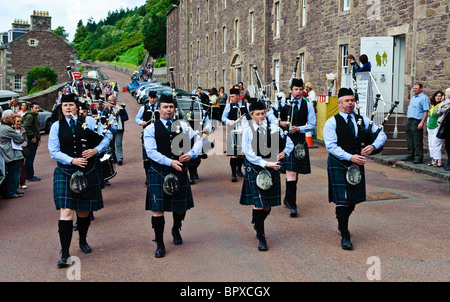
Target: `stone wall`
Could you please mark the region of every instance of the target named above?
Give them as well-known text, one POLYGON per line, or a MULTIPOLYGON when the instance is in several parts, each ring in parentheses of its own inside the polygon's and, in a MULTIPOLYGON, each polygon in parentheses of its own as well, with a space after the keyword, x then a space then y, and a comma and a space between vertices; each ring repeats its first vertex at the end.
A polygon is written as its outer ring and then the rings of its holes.
POLYGON ((351 53, 358 57, 360 53, 360 37, 389 36, 405 36, 405 58, 403 111, 406 111, 412 91, 412 84, 418 80, 424 84, 424 92, 429 96, 438 89, 443 90, 450 86, 450 47, 449 2, 445 0, 350 0, 350 10, 343 10, 344 0, 306 0, 306 14, 302 8, 303 0, 228 0, 224 1, 180 0, 178 7, 173 9, 168 14, 167 47, 167 66, 173 66, 179 87, 189 91, 198 86, 210 88, 224 86, 227 91, 236 81, 239 68, 243 84, 255 83, 252 65, 256 65, 264 84, 270 84, 274 76, 274 61, 279 60, 281 91, 288 91, 287 83, 293 71, 296 56, 303 54, 305 62, 304 69, 299 65, 298 74, 304 74, 304 82, 310 82, 317 88, 316 93, 322 94, 325 74, 339 72, 341 63, 340 45, 347 44, 351 53), (254 42, 250 42, 252 13, 254 17, 254 42), (276 17, 277 7, 279 8, 279 25, 277 37, 276 17), (239 36, 239 45, 236 45, 236 31, 239 36), (225 51, 222 43, 225 31, 225 51), (300 21, 306 19, 305 25, 300 21))

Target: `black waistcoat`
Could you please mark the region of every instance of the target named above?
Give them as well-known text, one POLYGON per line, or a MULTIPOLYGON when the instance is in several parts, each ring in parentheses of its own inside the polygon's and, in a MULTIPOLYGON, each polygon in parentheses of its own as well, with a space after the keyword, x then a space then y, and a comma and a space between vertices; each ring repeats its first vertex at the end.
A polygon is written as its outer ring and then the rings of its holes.
POLYGON ((335 115, 336 125, 337 145, 347 152, 351 154, 360 154, 361 149, 358 138, 353 135, 348 124, 344 118, 343 118, 339 113, 335 115))
POLYGON ((191 142, 188 133, 184 134, 183 133, 180 123, 180 121, 174 121, 171 127, 172 131, 170 133, 160 119, 155 121, 155 139, 157 143, 157 151, 169 158, 172 159, 178 160, 180 155, 185 154, 192 148, 191 144, 187 144, 187 146, 183 143, 187 142, 191 142), (176 133, 177 127, 180 124, 180 133, 176 133))
MULTIPOLYGON (((60 151, 72 157, 77 158, 82 157, 82 151, 93 148, 98 145, 94 143, 91 137, 88 132, 88 129, 84 130, 82 128, 82 121, 76 121, 75 131, 73 134, 70 127, 65 118, 64 118, 59 121, 59 131, 58 136, 60 144, 60 151)), ((94 162, 94 156, 88 160, 88 166, 91 166, 94 162)))
MULTIPOLYGON (((156 111, 157 109, 157 104, 154 105, 155 107, 155 111, 153 111, 151 110, 151 106, 149 102, 146 102, 144 106, 144 110, 142 118, 143 121, 148 122, 152 120, 153 115, 155 115, 154 117, 154 121, 158 120, 160 116, 159 113, 159 111, 156 111)), ((150 123, 146 125, 148 126, 150 123)), ((146 127, 145 125, 144 129, 146 127)))
MULTIPOLYGON (((228 119, 231 120, 237 120, 239 116, 238 113, 239 111, 238 104, 232 103, 230 103, 230 110, 228 115, 228 119)), ((240 115, 247 115, 248 113, 247 106, 243 103, 241 107, 240 108, 240 115)))
MULTIPOLYGON (((254 130, 253 125, 249 125, 252 132, 253 137, 252 144, 252 149, 255 151, 256 155, 261 157, 264 159, 273 158, 275 159, 278 154, 283 151, 286 145, 286 139, 281 137, 279 130, 275 133, 271 134, 270 131, 270 127, 265 128, 266 133, 263 137, 257 130, 254 130), (272 140, 276 140, 277 138, 279 143, 278 150, 276 150, 277 154, 271 154, 272 140)), ((267 118, 266 123, 268 124, 267 118)))
MULTIPOLYGON (((297 113, 298 114, 293 115, 291 121, 293 126, 302 126, 306 124, 307 123, 308 111, 307 102, 303 97, 302 99, 298 101, 300 102, 300 107, 297 113)), ((285 105, 281 110, 281 120, 283 121, 287 121, 287 118, 291 119, 291 114, 292 114, 291 110, 294 110, 293 106, 293 102, 291 106, 285 105)))

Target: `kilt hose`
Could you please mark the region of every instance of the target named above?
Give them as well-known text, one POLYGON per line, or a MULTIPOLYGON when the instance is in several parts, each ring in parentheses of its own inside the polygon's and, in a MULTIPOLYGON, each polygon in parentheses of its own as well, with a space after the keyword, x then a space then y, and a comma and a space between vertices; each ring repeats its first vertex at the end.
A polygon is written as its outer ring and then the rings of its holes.
POLYGON ((359 166, 361 173, 362 178, 360 183, 357 185, 352 185, 348 183, 346 179, 346 175, 347 169, 352 163, 347 161, 341 161, 331 155, 329 155, 327 162, 328 184, 329 198, 329 202, 333 202, 337 205, 354 205, 361 202, 366 201, 365 175, 364 170, 364 166, 359 166))
POLYGON ((147 173, 147 181, 146 204, 145 209, 152 211, 177 212, 184 212, 194 207, 193 198, 187 170, 185 167, 182 172, 177 171, 171 167, 159 164, 151 160, 150 168, 147 173), (163 190, 164 177, 171 173, 177 176, 179 183, 179 190, 177 194, 173 196, 166 194, 163 190))
POLYGON ((81 211, 96 211, 103 208, 103 201, 100 180, 103 176, 99 174, 99 169, 96 169, 96 164, 93 164, 91 168, 86 168, 87 172, 84 173, 87 180, 88 188, 84 193, 76 193, 70 190, 70 179, 72 174, 80 169, 79 167, 58 163, 54 171, 53 180, 53 192, 55 205, 57 210, 64 208, 81 211))
POLYGON ((253 205, 256 207, 272 207, 281 205, 281 189, 280 172, 270 168, 267 169, 271 175, 273 184, 271 188, 267 190, 261 190, 256 184, 256 178, 259 172, 264 169, 258 166, 252 164, 245 159, 244 162, 246 169, 239 203, 242 205, 253 205))
POLYGON ((298 160, 294 155, 294 151, 293 150, 288 157, 287 155, 283 161, 283 174, 286 171, 291 171, 295 172, 299 174, 310 174, 311 172, 310 160, 309 153, 309 149, 304 135, 300 135, 300 133, 295 133, 290 137, 295 147, 298 143, 302 144, 305 150, 305 156, 302 160, 298 160))

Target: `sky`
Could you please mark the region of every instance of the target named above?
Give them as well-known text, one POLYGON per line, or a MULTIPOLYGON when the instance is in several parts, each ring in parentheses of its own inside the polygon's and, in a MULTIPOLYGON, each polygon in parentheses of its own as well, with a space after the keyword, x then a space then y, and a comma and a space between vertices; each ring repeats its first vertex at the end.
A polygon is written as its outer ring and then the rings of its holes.
POLYGON ((123 9, 138 7, 146 3, 145 0, 58 0, 18 0, 14 1, 8 0, 2 0, 0 12, 0 32, 6 32, 11 29, 11 25, 14 21, 14 19, 18 19, 30 22, 30 16, 33 14, 33 10, 40 11, 48 11, 50 16, 52 17, 51 22, 52 29, 56 29, 59 26, 63 26, 69 35, 68 40, 72 42, 76 29, 79 20, 83 20, 83 24, 86 25, 88 19, 92 17, 96 23, 107 17, 109 11, 113 11, 123 9))

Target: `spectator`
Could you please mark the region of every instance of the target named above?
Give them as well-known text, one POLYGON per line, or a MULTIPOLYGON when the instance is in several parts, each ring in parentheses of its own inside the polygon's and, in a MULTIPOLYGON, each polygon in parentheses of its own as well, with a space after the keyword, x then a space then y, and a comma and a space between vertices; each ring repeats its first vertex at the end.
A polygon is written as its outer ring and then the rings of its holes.
POLYGON ((20 110, 18 98, 17 97, 13 97, 11 101, 9 102, 8 103, 11 110, 15 113, 16 113, 20 110))
POLYGON ((239 82, 238 84, 240 92, 241 98, 242 99, 244 99, 246 96, 249 100, 250 97, 250 94, 248 90, 248 89, 245 88, 243 82, 239 82))
POLYGON ((29 155, 25 158, 25 172, 27 181, 40 181, 40 179, 34 175, 34 161, 38 146, 40 145, 40 124, 38 116, 39 110, 39 104, 35 102, 31 102, 31 109, 28 113, 23 116, 23 126, 26 131, 28 142, 27 146, 29 151, 29 155))
MULTIPOLYGON (((445 94, 445 98, 440 104, 438 109, 438 113, 439 117, 437 122, 439 126, 440 127, 446 115, 446 113, 450 108, 450 87, 446 89, 445 94)), ((448 158, 446 167, 444 167, 445 172, 446 171, 450 171, 450 130, 449 128, 447 128, 445 140, 445 148, 448 158)), ((449 127, 450 123, 449 118, 447 113, 447 124, 446 122, 447 127, 449 127)))
POLYGON ((316 112, 317 112, 316 107, 317 103, 315 91, 313 89, 313 85, 311 83, 307 83, 305 86, 305 89, 307 93, 307 97, 309 101, 313 104, 314 107, 316 112))
POLYGON ((436 91, 430 100, 432 108, 428 112, 428 121, 427 126, 428 138, 429 152, 432 159, 431 163, 428 163, 428 166, 442 167, 442 154, 441 150, 442 148, 443 140, 436 137, 436 135, 439 129, 438 123, 437 123, 439 116, 438 114, 439 106, 445 94, 441 91, 436 91))
POLYGON ((426 118, 427 118, 430 107, 430 100, 423 92, 423 85, 420 83, 414 83, 413 88, 414 94, 409 103, 407 111, 407 119, 405 131, 406 133, 406 140, 408 152, 407 156, 403 157, 401 161, 413 161, 414 164, 418 164, 423 162, 423 129, 426 118))
POLYGON ((24 141, 20 146, 22 147, 22 151, 24 158, 20 159, 19 163, 20 165, 20 176, 19 187, 22 189, 27 189, 26 182, 25 170, 24 163, 25 158, 28 154, 27 143, 27 138, 25 129, 22 126, 23 119, 22 115, 18 114, 14 115, 14 128, 19 134, 23 136, 24 140, 24 141))
POLYGON ((20 174, 20 160, 23 156, 20 146, 24 141, 23 136, 18 133, 13 129, 14 119, 13 117, 14 113, 12 110, 5 110, 2 114, 2 122, 0 126, 0 150, 6 163, 6 177, 4 181, 5 187, 4 194, 6 198, 18 198, 24 196, 18 190, 20 174))
POLYGON ((29 106, 27 102, 22 102, 20 105, 20 110, 16 113, 19 115, 23 117, 29 110, 29 106))
POLYGON ((225 93, 224 88, 225 87, 221 87, 219 88, 220 104, 220 110, 219 117, 221 117, 223 113, 225 107, 227 103, 228 95, 225 93))
POLYGON ((208 110, 209 104, 210 106, 209 99, 208 95, 203 92, 201 87, 198 87, 197 90, 197 95, 203 105, 202 108, 204 110, 208 110))
MULTIPOLYGON (((216 88, 215 87, 211 88, 209 95, 211 107, 212 120, 218 121, 220 118, 219 114, 220 110, 220 102, 219 97, 220 97, 216 88)), ((212 125, 215 126, 215 125, 216 124, 212 125)))
POLYGON ((93 90, 95 96, 95 100, 99 100, 102 93, 102 89, 100 87, 99 83, 97 82, 96 81, 95 86, 93 90))
POLYGON ((110 83, 107 83, 107 84, 104 91, 105 91, 105 100, 108 100, 110 95, 112 95, 112 87, 110 83))
POLYGON ((355 73, 360 72, 370 72, 371 70, 371 64, 368 60, 368 59, 367 55, 363 54, 359 57, 359 60, 362 65, 362 67, 358 68, 355 70, 354 71, 355 73))

